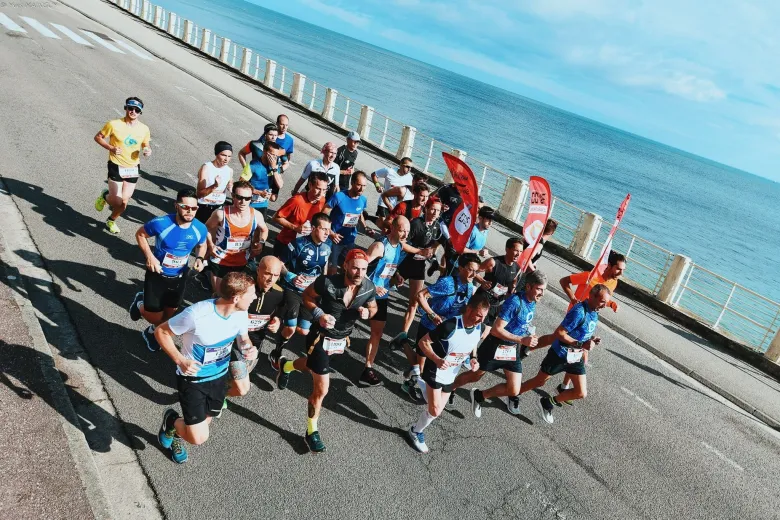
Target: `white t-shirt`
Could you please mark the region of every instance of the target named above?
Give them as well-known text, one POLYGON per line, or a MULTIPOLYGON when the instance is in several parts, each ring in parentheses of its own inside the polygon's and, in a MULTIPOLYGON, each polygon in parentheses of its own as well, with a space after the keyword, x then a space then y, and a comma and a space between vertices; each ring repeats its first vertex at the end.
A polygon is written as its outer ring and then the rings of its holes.
POLYGON ((215 167, 213 163, 210 161, 203 164, 205 168, 204 175, 207 187, 213 185, 217 176, 220 176, 220 182, 215 190, 205 197, 198 199, 199 204, 218 205, 224 204, 227 194, 227 186, 233 175, 233 169, 226 165, 220 168, 215 167))
MULTIPOLYGON (((174 334, 182 336, 182 345, 181 354, 188 359, 193 359, 201 364, 199 371, 192 377, 202 378, 197 382, 204 382, 219 378, 226 374, 229 366, 231 347, 237 336, 248 334, 249 322, 248 313, 244 311, 236 311, 226 318, 217 312, 214 298, 195 303, 168 321, 169 327, 174 334)), ((181 371, 177 368, 177 375, 183 375, 181 371)))
MULTIPOLYGON (((387 167, 376 171, 375 174, 378 179, 383 179, 384 185, 383 191, 387 191, 393 187, 399 186, 403 186, 407 187, 406 192, 402 200, 407 201, 413 199, 413 193, 411 189, 413 182, 413 176, 411 173, 404 175, 399 175, 397 169, 387 167)), ((392 209, 397 203, 397 197, 389 197, 392 207, 387 209, 392 209)), ((387 207, 380 196, 378 203, 379 207, 387 207)))
POLYGON ((328 187, 338 186, 340 171, 339 165, 332 161, 328 166, 324 165, 321 159, 316 159, 310 161, 307 163, 301 176, 302 179, 307 180, 312 172, 325 172, 329 178, 328 187))

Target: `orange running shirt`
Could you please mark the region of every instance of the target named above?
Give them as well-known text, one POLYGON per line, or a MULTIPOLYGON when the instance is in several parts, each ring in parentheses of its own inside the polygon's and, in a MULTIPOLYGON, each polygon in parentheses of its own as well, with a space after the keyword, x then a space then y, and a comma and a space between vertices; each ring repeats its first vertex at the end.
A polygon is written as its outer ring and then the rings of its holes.
MULTIPOLYGON (((572 285, 578 286, 575 292, 575 297, 578 302, 587 299, 590 289, 597 284, 602 284, 608 287, 613 294, 617 286, 618 281, 617 279, 605 280, 601 274, 597 273, 593 276, 587 285, 586 284, 590 271, 585 271, 570 275, 571 286, 572 285)), ((570 302, 568 311, 574 306, 570 302)))
MULTIPOLYGON (((276 216, 284 218, 289 222, 296 226, 301 226, 307 222, 311 222, 312 217, 317 213, 322 212, 326 202, 324 197, 320 198, 316 203, 309 202, 306 192, 295 195, 291 198, 276 212, 276 216)), ((284 228, 278 233, 276 241, 282 244, 288 244, 296 238, 296 233, 293 229, 284 228)))

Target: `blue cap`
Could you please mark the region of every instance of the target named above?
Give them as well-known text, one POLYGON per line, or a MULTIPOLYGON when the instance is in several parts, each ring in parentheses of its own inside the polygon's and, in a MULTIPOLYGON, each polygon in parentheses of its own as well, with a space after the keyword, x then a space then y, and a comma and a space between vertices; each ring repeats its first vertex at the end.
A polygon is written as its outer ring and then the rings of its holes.
POLYGON ((125 106, 128 107, 134 107, 140 109, 138 110, 143 110, 143 103, 133 99, 129 99, 131 100, 128 100, 125 106))

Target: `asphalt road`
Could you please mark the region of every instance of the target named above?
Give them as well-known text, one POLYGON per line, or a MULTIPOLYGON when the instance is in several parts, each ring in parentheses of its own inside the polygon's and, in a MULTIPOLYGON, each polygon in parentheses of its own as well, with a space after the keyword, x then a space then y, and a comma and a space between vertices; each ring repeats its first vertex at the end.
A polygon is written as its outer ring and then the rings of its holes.
MULTIPOLYGON (((176 190, 192 183, 200 163, 211 158, 213 143, 223 139, 239 145, 256 135, 267 121, 163 61, 76 43, 60 32, 60 39, 45 37, 19 17, 112 35, 110 31, 51 1, 48 7, 4 7, 0 11, 28 31, 23 33, 0 26, 0 129, 0 172, 25 218, 31 234, 61 290, 61 297, 119 413, 167 518, 283 517, 288 518, 517 518, 777 518, 776 476, 780 473, 778 435, 624 339, 602 327, 603 343, 591 358, 588 399, 557 412, 555 425, 547 425, 538 417, 535 393, 522 397, 523 416, 510 416, 499 402, 485 408, 481 421, 474 418, 462 391, 455 410, 447 412, 426 431, 431 453, 421 457, 407 444, 405 432, 421 410, 399 393, 404 359, 399 353, 380 351, 377 364, 386 381, 382 387, 367 389, 356 387, 368 328, 361 323, 350 352, 332 361, 336 370, 319 424, 329 452, 318 457, 306 453, 302 439, 310 381, 296 374, 286 392, 275 391, 267 364, 259 363, 250 396, 232 401, 229 410, 214 426, 206 446, 190 448, 190 461, 182 467, 171 462, 157 446, 155 436, 163 409, 176 402, 174 367, 164 355, 148 353, 140 339, 141 324, 131 322, 126 310, 143 278, 142 257, 132 238, 138 225, 171 209, 176 190), (118 236, 108 235, 92 203, 104 184, 106 153, 91 140, 107 119, 116 117, 127 95, 140 95, 147 108, 142 118, 152 130, 153 151, 118 236)), ((537 331, 550 332, 563 317, 564 302, 550 293, 536 314, 537 331)), ((298 172, 316 151, 298 142, 292 173, 298 172)), ((97 451, 111 449, 110 431, 88 435, 97 451)), ((395 333, 403 301, 394 298, 386 338, 395 333)), ((535 355, 526 363, 528 376, 535 374, 542 356, 535 355)), ((207 295, 192 288, 187 298, 192 302, 207 295)), ((298 340, 291 348, 296 354, 303 345, 298 340)), ((480 386, 499 381, 491 375, 480 386)))

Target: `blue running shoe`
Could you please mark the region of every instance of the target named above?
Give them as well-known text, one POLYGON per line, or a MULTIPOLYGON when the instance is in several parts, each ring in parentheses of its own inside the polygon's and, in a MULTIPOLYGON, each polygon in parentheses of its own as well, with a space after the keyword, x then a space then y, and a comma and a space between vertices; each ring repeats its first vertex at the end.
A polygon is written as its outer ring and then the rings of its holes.
POLYGON ((151 324, 150 326, 145 329, 141 332, 143 339, 149 351, 156 352, 160 350, 161 348, 155 337, 153 327, 151 324))
POLYGON ((171 446, 171 457, 173 461, 179 464, 185 463, 188 459, 188 454, 182 439, 178 436, 174 436, 171 446))
POLYGON ((172 408, 169 408, 164 411, 162 424, 158 433, 158 440, 161 446, 166 449, 170 449, 176 434, 174 429, 169 429, 168 425, 173 423, 179 418, 179 414, 172 408))
POLYGON ((138 306, 143 300, 144 292, 139 292, 135 295, 134 299, 129 308, 129 313, 132 321, 138 321, 142 317, 141 312, 138 306))

